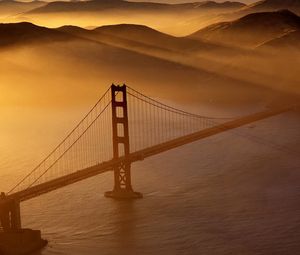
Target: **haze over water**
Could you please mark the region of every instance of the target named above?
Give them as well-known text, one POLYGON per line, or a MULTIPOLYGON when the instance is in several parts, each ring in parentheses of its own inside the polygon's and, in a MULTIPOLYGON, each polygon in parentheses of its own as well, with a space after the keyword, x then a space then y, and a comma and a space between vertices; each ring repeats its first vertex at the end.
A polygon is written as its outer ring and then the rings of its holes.
MULTIPOLYGON (((297 230, 300 225, 298 200, 300 195, 299 176, 300 121, 299 113, 292 112, 264 120, 238 129, 211 137, 134 164, 133 169, 133 181, 134 189, 144 194, 144 199, 132 201, 117 201, 105 198, 102 194, 113 187, 113 176, 111 172, 89 179, 31 200, 21 205, 23 226, 42 230, 43 236, 49 240, 49 245, 41 254, 138 254, 263 254, 295 254, 299 249, 299 238, 297 230)), ((60 140, 89 107, 88 105, 80 108, 40 109, 33 107, 28 110, 24 109, 21 117, 18 109, 8 114, 16 123, 14 130, 2 125, 1 166, 1 186, 6 190, 40 161, 60 140), (22 133, 16 132, 20 128, 22 133)), ((197 108, 208 111, 209 107, 198 104, 197 108)), ((221 111, 211 110, 211 114, 225 114, 221 111)), ((232 112, 231 114, 244 114, 248 111, 232 112)), ((185 103, 184 108, 195 109, 185 103)), ((6 115, 2 108, 2 116, 6 115)))

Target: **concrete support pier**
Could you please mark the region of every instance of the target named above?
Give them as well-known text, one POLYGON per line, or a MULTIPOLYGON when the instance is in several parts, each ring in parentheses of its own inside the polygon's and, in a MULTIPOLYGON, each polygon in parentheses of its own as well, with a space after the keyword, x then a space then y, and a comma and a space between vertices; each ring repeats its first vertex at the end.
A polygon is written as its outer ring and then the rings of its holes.
POLYGON ((1 224, 0 235, 0 255, 24 255, 31 254, 39 250, 47 245, 47 241, 41 238, 41 232, 38 230, 22 229, 21 223, 20 200, 16 198, 12 199, 8 197, 2 192, 0 196, 0 220, 1 224))
POLYGON ((116 191, 118 190, 114 190, 112 191, 108 191, 104 193, 105 197, 117 199, 123 200, 121 199, 136 199, 143 198, 143 194, 139 192, 123 190, 116 191))
POLYGON ((25 229, 18 229, 20 230, 15 230, 4 232, 0 232, 0 254, 3 255, 28 255, 33 253, 41 249, 47 245, 47 241, 42 239, 41 236, 41 231, 37 230, 25 229))

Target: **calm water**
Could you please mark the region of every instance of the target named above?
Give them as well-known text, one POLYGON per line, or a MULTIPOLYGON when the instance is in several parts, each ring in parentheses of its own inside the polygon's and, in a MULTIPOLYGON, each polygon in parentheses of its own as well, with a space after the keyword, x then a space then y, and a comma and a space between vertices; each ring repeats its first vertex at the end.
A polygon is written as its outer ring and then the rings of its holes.
MULTIPOLYGON (((23 226, 42 230, 44 238, 49 240, 49 246, 40 253, 44 255, 65 254, 102 254, 106 255, 133 254, 244 254, 281 254, 300 254, 300 114, 295 112, 274 117, 176 149, 133 165, 133 187, 144 194, 144 199, 129 202, 116 201, 102 197, 103 193, 112 188, 112 173, 107 173, 61 189, 22 204, 23 226)), ((1 125, 0 162, 1 176, 0 180, 1 190, 6 190, 38 162, 61 139, 87 109, 76 109, 72 112, 62 111, 49 111, 21 108, 9 113, 5 116, 5 109, 1 109, 6 123, 1 125), (16 121, 14 116, 20 116, 16 121)))

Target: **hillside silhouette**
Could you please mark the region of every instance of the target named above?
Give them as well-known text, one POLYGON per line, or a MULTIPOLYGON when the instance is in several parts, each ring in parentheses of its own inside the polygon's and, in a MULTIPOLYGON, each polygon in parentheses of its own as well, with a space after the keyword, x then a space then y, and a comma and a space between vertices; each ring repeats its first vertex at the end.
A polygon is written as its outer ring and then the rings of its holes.
POLYGON ((69 40, 73 37, 65 33, 44 27, 37 26, 31 23, 27 22, 21 22, 23 23, 0 24, 0 34, 1 38, 0 42, 0 46, 11 46, 17 44, 24 44, 36 42, 37 43, 58 41, 69 40))
POLYGON ((271 40, 263 44, 258 48, 263 49, 270 49, 270 48, 274 50, 274 49, 282 51, 283 50, 288 51, 292 54, 296 53, 293 51, 300 51, 300 30, 296 30, 296 31, 289 32, 285 34, 284 35, 271 40))
POLYGON ((197 39, 196 38, 212 42, 237 46, 238 47, 256 47, 265 42, 284 35, 288 32, 294 31, 300 29, 300 17, 288 10, 279 10, 281 11, 271 12, 253 13, 234 21, 218 23, 207 27, 198 31, 191 35, 191 38, 197 39))
POLYGON ((262 0, 264 1, 259 1, 255 3, 245 7, 240 11, 243 15, 247 13, 254 12, 259 12, 274 11, 283 9, 287 9, 300 15, 300 0, 262 0))
POLYGON ((122 48, 143 54, 170 61, 206 70, 210 72, 223 67, 222 59, 232 58, 246 52, 234 47, 229 47, 199 40, 195 40, 188 37, 176 37, 166 34, 145 26, 130 24, 122 24, 118 25, 103 26, 92 30, 88 30, 72 26, 65 26, 57 29, 75 36, 110 45, 114 47, 122 48))
POLYGON ((203 50, 216 50, 224 47, 207 42, 196 40, 186 37, 176 37, 161 32, 144 25, 128 24, 119 24, 117 25, 111 25, 103 26, 90 30, 83 29, 75 26, 64 26, 57 29, 60 31, 71 33, 70 34, 103 42, 117 46, 134 49, 153 48, 178 52, 187 52, 203 50))
MULTIPOLYGON (((297 72, 292 72, 293 68, 287 73, 280 70, 279 62, 274 61, 275 57, 261 47, 256 47, 256 51, 241 50, 242 43, 237 48, 235 42, 228 46, 194 37, 194 35, 186 37, 176 37, 165 34, 145 26, 130 24, 125 24, 105 26, 89 30, 73 26, 66 26, 55 29, 41 27, 28 23, 20 23, 16 24, 4 24, 0 25, 0 32, 4 36, 0 46, 17 46, 37 48, 42 55, 52 52, 54 57, 60 49, 65 49, 59 57, 63 63, 71 58, 75 58, 74 62, 82 62, 89 61, 83 66, 93 69, 107 70, 108 77, 115 72, 111 71, 119 68, 121 62, 124 66, 117 72, 130 79, 135 80, 152 70, 152 76, 166 84, 170 82, 174 84, 184 83, 184 80, 194 80, 202 86, 206 87, 204 95, 210 95, 209 97, 227 98, 235 94, 230 88, 235 87, 235 92, 239 94, 239 99, 244 100, 248 97, 257 97, 256 92, 265 87, 272 87, 278 89, 278 83, 274 83, 280 77, 287 79, 284 83, 287 90, 291 79, 296 82, 298 78, 297 72), (275 75, 266 74, 269 69, 278 70, 275 75), (164 75, 160 71, 164 69, 164 75), (135 69, 139 71, 137 75, 135 69)), ((272 13, 262 13, 258 15, 270 15, 289 17, 285 23, 289 24, 289 29, 298 27, 298 16, 287 11, 272 13)), ((278 38, 282 33, 281 29, 263 38, 265 44, 278 38)), ((257 38, 253 35, 252 39, 256 46, 262 39, 259 34, 257 38)), ((295 61, 289 58, 285 61, 286 65, 291 64, 296 68, 295 61)), ((278 52, 279 48, 274 47, 274 52, 278 52)))
MULTIPOLYGON (((54 29, 43 28, 29 23, 21 23, 17 24, 3 24, 0 28, 1 35, 5 35, 1 45, 7 59, 14 59, 14 63, 22 63, 26 62, 31 63, 30 68, 36 70, 33 74, 22 69, 23 64, 11 66, 10 62, 1 64, 2 71, 8 73, 14 72, 23 73, 21 83, 28 84, 41 84, 45 77, 50 77, 49 82, 53 83, 54 76, 57 84, 61 84, 58 80, 74 86, 78 83, 82 84, 82 77, 87 77, 87 83, 96 85, 101 81, 108 83, 116 79, 116 74, 128 83, 143 84, 157 90, 172 89, 179 92, 172 95, 181 99, 187 98, 200 99, 207 101, 214 100, 218 102, 238 102, 257 99, 266 96, 268 90, 253 83, 231 75, 230 73, 218 72, 213 65, 213 54, 202 59, 195 54, 166 54, 166 50, 153 52, 151 46, 144 47, 143 51, 119 46, 98 40, 83 37, 54 29), (197 88, 192 96, 181 84, 195 84, 197 88)), ((87 31, 82 29, 72 27, 77 31, 87 31)), ((9 78, 14 80, 15 76, 9 78)), ((6 81, 8 85, 11 81, 6 81)))

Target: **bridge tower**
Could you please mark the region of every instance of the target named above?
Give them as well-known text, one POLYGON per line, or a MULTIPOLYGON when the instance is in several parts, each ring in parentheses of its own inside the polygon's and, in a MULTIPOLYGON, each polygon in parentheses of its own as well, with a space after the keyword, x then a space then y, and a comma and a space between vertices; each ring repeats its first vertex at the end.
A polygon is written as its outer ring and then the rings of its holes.
POLYGON ((113 169, 114 173, 114 189, 111 191, 105 192, 105 196, 108 197, 119 199, 142 198, 142 194, 138 192, 134 192, 132 188, 131 181, 131 162, 128 158, 130 153, 129 130, 128 117, 127 98, 126 85, 121 86, 117 86, 113 84, 111 87, 111 96, 112 100, 111 104, 112 108, 112 113, 113 155, 114 160, 118 160, 123 157, 124 159, 113 169))

